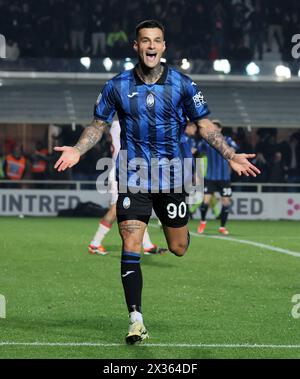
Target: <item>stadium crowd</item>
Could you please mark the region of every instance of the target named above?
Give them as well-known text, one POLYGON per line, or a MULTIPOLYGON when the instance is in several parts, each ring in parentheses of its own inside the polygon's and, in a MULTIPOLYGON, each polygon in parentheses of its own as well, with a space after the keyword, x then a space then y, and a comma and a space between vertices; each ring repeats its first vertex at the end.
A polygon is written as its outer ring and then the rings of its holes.
MULTIPOLYGON (((95 181, 99 174, 96 168, 96 163, 99 158, 104 157, 111 157, 111 138, 108 131, 101 141, 81 159, 80 163, 71 170, 58 174, 53 168, 54 163, 57 158, 57 154, 49 152, 46 147, 48 142, 36 141, 33 147, 27 151, 22 146, 11 139, 6 139, 3 146, 0 150, 0 179, 18 180, 25 179, 46 180, 44 179, 59 180, 68 179, 86 181, 95 181)), ((246 151, 250 153, 254 152, 257 154, 254 164, 262 171, 261 175, 256 178, 256 182, 269 183, 300 183, 300 132, 296 131, 290 134, 284 139, 277 140, 278 129, 268 128, 257 129, 256 134, 256 144, 253 145, 249 142, 251 138, 247 132, 242 128, 232 130, 231 128, 223 128, 223 134, 232 138, 238 146, 237 152, 242 152, 246 151)), ((62 127, 60 135, 57 136, 55 142, 63 145, 68 144, 74 144, 82 131, 82 127, 78 126, 75 131, 68 127, 62 127)), ((249 178, 245 178, 232 174, 230 179, 234 182, 249 181, 249 178)), ((190 137, 189 145, 195 147, 201 142, 197 136, 195 137, 190 137)), ((197 149, 192 149, 196 158, 197 156, 197 149)))
POLYGON ((157 19, 167 26, 166 38, 168 42, 167 57, 171 62, 183 57, 194 59, 211 60, 224 57, 233 60, 250 60, 256 58, 263 61, 265 53, 276 49, 284 60, 291 60, 291 36, 300 31, 300 2, 295 0, 228 0, 224 1, 212 0, 88 0, 84 1, 74 0, 46 0, 42 1, 26 0, 0 0, 0 32, 7 37, 7 58, 14 61, 19 57, 60 57, 67 58, 87 56, 93 57, 108 56, 113 58, 132 57, 134 53, 129 42, 134 39, 134 26, 142 20, 152 18, 157 19))

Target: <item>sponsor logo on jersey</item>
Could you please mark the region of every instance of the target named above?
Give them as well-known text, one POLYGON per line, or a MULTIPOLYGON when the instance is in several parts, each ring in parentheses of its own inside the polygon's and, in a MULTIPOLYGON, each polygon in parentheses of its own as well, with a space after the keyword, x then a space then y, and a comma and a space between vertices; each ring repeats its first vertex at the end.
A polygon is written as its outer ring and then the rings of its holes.
POLYGON ((196 95, 193 96, 193 100, 196 107, 199 107, 206 103, 205 99, 204 101, 204 96, 200 90, 196 95))

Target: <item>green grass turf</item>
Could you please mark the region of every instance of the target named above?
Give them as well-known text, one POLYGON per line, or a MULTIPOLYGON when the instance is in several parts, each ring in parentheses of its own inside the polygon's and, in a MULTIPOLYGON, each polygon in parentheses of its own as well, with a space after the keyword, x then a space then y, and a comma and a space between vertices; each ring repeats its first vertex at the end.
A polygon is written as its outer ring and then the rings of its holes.
MULTIPOLYGON (((7 302, 7 318, 0 320, 0 341, 29 342, 65 342, 120 343, 121 346, 102 347, 36 346, 0 346, 0 358, 206 358, 300 358, 300 348, 287 349, 279 348, 233 348, 127 346, 123 345, 128 326, 128 320, 119 271, 121 246, 116 224, 105 240, 105 245, 112 253, 106 256, 92 256, 87 253, 87 246, 97 227, 97 219, 23 218, 0 218, 1 231, 0 246, 0 293, 5 295, 7 302)), ((294 319, 291 315, 293 294, 300 293, 300 258, 269 251, 258 247, 228 241, 192 236, 190 248, 185 257, 178 258, 169 253, 162 256, 143 256, 142 263, 144 280, 143 301, 144 320, 151 338, 146 343, 181 344, 264 344, 287 345, 300 344, 300 319, 294 319)), ((230 221, 228 225, 232 237, 254 241, 300 252, 299 224, 295 222, 252 222, 230 221)), ((152 241, 162 246, 166 245, 164 237, 159 228, 149 227, 152 241)), ((207 224, 207 235, 215 234, 219 223, 212 221, 207 224)), ((195 231, 197 227, 196 221, 190 221, 190 230, 195 231)))

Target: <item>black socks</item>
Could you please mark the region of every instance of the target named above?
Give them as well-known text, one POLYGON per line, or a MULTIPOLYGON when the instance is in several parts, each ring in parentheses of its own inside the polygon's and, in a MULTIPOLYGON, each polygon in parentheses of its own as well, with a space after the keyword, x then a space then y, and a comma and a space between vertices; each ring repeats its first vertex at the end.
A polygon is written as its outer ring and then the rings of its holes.
POLYGON ((121 272, 122 282, 124 290, 126 301, 129 313, 135 311, 141 312, 141 298, 143 283, 142 274, 140 264, 140 254, 138 253, 123 251, 121 259, 121 272))
POLYGON ((201 215, 201 221, 206 221, 206 216, 208 208, 208 204, 205 204, 203 201, 200 207, 201 215))
POLYGON ((229 212, 229 207, 227 206, 223 206, 221 212, 220 219, 221 217, 221 227, 224 227, 227 221, 228 216, 229 212))

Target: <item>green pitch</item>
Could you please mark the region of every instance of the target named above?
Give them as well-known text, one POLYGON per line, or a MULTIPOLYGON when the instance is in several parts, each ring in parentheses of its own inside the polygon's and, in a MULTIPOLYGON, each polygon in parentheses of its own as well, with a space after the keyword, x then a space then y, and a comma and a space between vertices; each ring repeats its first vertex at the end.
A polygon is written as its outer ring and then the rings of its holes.
MULTIPOLYGON (((150 336, 145 345, 126 346, 123 340, 129 326, 119 271, 121 246, 116 224, 106 239, 105 246, 112 253, 106 256, 92 256, 87 253, 87 246, 97 226, 97 219, 23 218, 1 218, 0 261, 0 293, 6 297, 6 319, 0 319, 0 358, 232 358, 300 358, 300 319, 292 317, 292 297, 300 292, 300 249, 299 222, 228 222, 231 241, 226 236, 218 239, 192 235, 190 249, 184 258, 178 258, 169 253, 162 256, 143 256, 142 263, 144 280, 143 301, 144 320, 150 336)), ((152 241, 165 247, 165 240, 159 228, 149 227, 152 241)), ((211 220, 206 228, 207 236, 214 237, 219 223, 211 220)), ((197 225, 196 221, 190 221, 190 230, 195 232, 197 225)))

